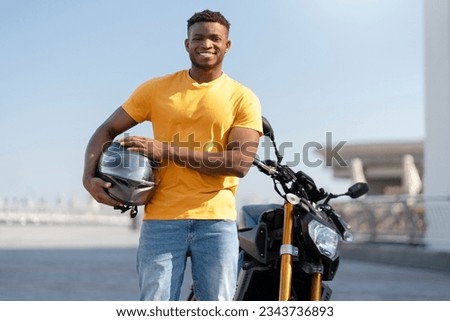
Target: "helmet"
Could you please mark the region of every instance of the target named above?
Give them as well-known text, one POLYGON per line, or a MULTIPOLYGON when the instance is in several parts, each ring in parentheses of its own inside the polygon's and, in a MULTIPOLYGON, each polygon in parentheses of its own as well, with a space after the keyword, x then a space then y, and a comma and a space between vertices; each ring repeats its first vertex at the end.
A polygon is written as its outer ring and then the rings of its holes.
POLYGON ((155 192, 158 183, 159 171, 157 164, 145 156, 136 152, 129 151, 117 142, 113 142, 102 154, 99 160, 98 167, 98 176, 106 181, 112 183, 111 187, 107 189, 107 193, 113 198, 129 206, 133 206, 144 205, 151 199, 155 192))

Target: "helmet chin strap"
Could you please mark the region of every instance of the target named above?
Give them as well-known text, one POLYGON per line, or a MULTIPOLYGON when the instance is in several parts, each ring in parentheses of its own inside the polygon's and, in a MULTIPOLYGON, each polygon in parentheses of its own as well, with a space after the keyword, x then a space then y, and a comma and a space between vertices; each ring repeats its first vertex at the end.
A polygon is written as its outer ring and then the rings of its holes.
POLYGON ((122 212, 120 213, 124 213, 129 210, 130 210, 130 218, 134 218, 137 216, 138 212, 138 206, 134 205, 135 206, 126 205, 122 205, 124 206, 114 206, 115 211, 116 210, 120 210, 122 212))

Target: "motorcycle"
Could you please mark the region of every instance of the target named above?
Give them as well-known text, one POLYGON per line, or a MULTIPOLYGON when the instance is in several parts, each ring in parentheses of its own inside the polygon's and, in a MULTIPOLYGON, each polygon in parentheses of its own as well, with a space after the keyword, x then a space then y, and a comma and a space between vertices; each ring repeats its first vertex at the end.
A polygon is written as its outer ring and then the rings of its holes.
POLYGON ((368 192, 368 186, 365 182, 352 185, 345 194, 332 194, 318 188, 312 178, 302 171, 294 172, 289 166, 281 164, 283 158, 277 149, 273 130, 267 119, 263 117, 263 134, 269 138, 273 146, 277 161, 255 159, 253 163, 259 171, 270 177, 274 183, 274 188, 284 201, 282 205, 278 204, 243 205, 239 218, 240 268, 234 300, 247 301, 327 300, 331 299, 332 289, 323 281, 332 281, 337 271, 339 264, 340 247, 342 242, 351 242, 353 238, 348 225, 329 203, 333 199, 343 196, 358 198, 368 192))
MULTIPOLYGON (((368 184, 359 182, 351 186, 346 193, 340 194, 327 193, 322 188, 318 188, 312 178, 302 171, 295 172, 288 166, 282 164, 283 157, 278 151, 272 127, 266 118, 262 117, 264 136, 267 136, 273 145, 276 161, 270 159, 262 161, 255 157, 253 164, 258 170, 271 178, 274 183, 274 189, 284 201, 283 204, 262 204, 244 205, 241 209, 238 221, 240 253, 238 278, 236 290, 233 300, 238 301, 310 301, 327 300, 331 298, 332 290, 324 281, 332 281, 338 269, 341 243, 354 240, 349 226, 328 202, 333 199, 344 196, 358 198, 368 192, 368 184)), ((187 300, 196 300, 192 288, 187 300)))

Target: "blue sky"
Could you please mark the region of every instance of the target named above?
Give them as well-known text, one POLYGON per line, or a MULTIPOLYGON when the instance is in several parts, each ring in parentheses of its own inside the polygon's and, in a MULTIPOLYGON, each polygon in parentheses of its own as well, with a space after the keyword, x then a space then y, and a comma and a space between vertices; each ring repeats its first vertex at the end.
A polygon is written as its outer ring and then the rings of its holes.
MULTIPOLYGON (((84 150, 88 140, 97 126, 130 95, 134 88, 147 79, 189 67, 189 60, 183 46, 186 35, 186 21, 193 13, 207 8, 221 12, 230 20, 232 48, 225 59, 224 69, 227 74, 254 90, 262 102, 263 114, 272 122, 278 143, 291 142, 293 147, 286 152, 286 161, 310 141, 325 143, 326 132, 332 132, 334 142, 345 141, 349 144, 371 142, 407 141, 424 139, 423 56, 423 33, 422 0, 374 0, 186 1, 103 0, 99 1, 24 1, 2 0, 0 4, 0 72, 1 113, 0 124, 4 138, 0 156, 0 199, 19 197, 45 198, 51 201, 57 197, 86 196, 81 184, 84 150)), ((255 196, 255 186, 261 186, 260 199, 273 194, 271 182, 254 168, 241 183, 239 198, 244 199, 255 196)), ((327 188, 341 188, 342 182, 333 180, 330 167, 310 168, 300 163, 296 168, 312 175, 318 184, 327 188)), ((142 123, 131 132, 150 136, 150 126, 142 123)))

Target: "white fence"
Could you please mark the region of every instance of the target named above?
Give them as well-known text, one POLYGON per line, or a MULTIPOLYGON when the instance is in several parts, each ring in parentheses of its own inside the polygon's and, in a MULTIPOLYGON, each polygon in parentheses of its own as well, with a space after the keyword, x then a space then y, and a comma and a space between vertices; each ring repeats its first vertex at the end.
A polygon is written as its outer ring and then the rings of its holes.
POLYGON ((447 240, 450 246, 449 230, 450 232, 450 198, 446 197, 442 197, 426 198, 421 195, 413 197, 404 195, 397 196, 367 196, 359 200, 355 200, 334 204, 335 208, 341 213, 343 217, 351 226, 357 242, 386 242, 403 243, 417 245, 425 244, 430 237, 430 226, 433 226, 433 234, 440 237, 445 235, 444 243, 447 240))
MULTIPOLYGON (((352 227, 352 231, 355 237, 355 242, 386 242, 421 245, 431 242, 450 248, 450 197, 423 198, 423 196, 411 197, 401 195, 399 196, 366 196, 360 199, 333 203, 335 208, 352 227)), ((111 225, 138 227, 140 219, 138 215, 137 219, 130 220, 128 212, 123 214, 109 207, 95 203, 73 206, 21 206, 2 203, 0 207, 0 224, 15 225, 111 225)), ((139 208, 139 214, 143 213, 143 208, 139 208)))
POLYGON ((0 207, 0 224, 13 225, 104 225, 124 225, 122 226, 137 224, 130 220, 128 212, 123 214, 119 211, 115 210, 111 207, 94 203, 65 206, 51 206, 43 204, 31 206, 23 203, 3 203, 0 207))

